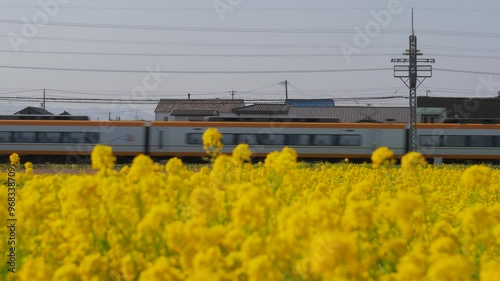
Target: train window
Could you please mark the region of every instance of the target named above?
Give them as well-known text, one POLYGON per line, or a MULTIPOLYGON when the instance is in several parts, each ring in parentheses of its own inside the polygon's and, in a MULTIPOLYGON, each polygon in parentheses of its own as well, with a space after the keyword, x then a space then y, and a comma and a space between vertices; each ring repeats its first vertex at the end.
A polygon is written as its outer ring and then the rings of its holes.
POLYGON ((472 147, 493 147, 494 141, 494 137, 492 136, 469 136, 469 145, 472 147))
POLYGON ((288 145, 309 145, 310 143, 310 135, 303 135, 295 134, 293 135, 288 135, 288 145))
POLYGON ((465 135, 461 136, 445 136, 444 142, 445 146, 450 147, 465 147, 467 146, 466 137, 465 135))
POLYGON ((269 134, 263 133, 257 135, 257 138, 260 145, 285 145, 286 141, 286 139, 285 135, 279 134, 269 134))
POLYGON ((200 133, 189 133, 191 134, 187 134, 187 142, 188 144, 199 145, 203 145, 202 136, 202 134, 200 133))
POLYGON ((222 134, 222 143, 225 145, 234 145, 235 143, 235 135, 233 134, 222 134))
POLYGON ((60 142, 61 138, 61 133, 59 132, 39 132, 38 135, 38 139, 40 143, 56 143, 60 142))
POLYGON ((98 132, 89 132, 87 133, 87 137, 86 139, 88 143, 95 144, 99 143, 100 135, 98 132))
POLYGON ((258 144, 257 140, 257 136, 254 134, 240 134, 239 137, 239 143, 245 143, 251 145, 256 145, 258 144))
POLYGON ((337 136, 335 135, 314 135, 313 138, 313 145, 322 146, 335 146, 337 142, 337 136))
POLYGON ((341 146, 361 146, 361 136, 359 135, 341 135, 339 136, 338 145, 341 146))
POLYGON ((0 132, 0 143, 12 142, 11 141, 11 133, 9 132, 0 132))
POLYGON ((496 141, 494 146, 496 147, 500 147, 500 136, 497 136, 495 137, 496 141))
POLYGON ((13 142, 24 143, 36 143, 36 133, 34 132, 13 132, 13 142))
POLYGON ((419 136, 419 144, 420 146, 431 147, 440 146, 440 136, 434 135, 423 135, 419 136))
POLYGON ((84 132, 63 132, 62 135, 62 142, 65 143, 80 143, 85 142, 86 138, 86 133, 84 132))

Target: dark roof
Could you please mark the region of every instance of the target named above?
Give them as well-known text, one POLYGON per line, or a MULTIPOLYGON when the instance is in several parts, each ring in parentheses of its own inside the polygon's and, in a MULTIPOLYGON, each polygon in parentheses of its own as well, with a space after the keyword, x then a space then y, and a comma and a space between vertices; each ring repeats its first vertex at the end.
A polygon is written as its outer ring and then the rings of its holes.
POLYGON ((290 107, 289 114, 290 117, 302 117, 306 118, 319 117, 328 117, 332 118, 335 117, 340 119, 340 122, 348 123, 365 122, 390 122, 405 123, 409 122, 409 107, 364 107, 350 106, 340 107, 335 107, 328 108, 302 107, 290 107))
POLYGON ((335 103, 333 99, 290 99, 286 100, 286 102, 289 106, 298 107, 334 107, 335 103))
POLYGON ((238 108, 234 109, 233 110, 232 112, 236 114, 288 114, 289 110, 289 106, 285 104, 254 104, 252 105, 238 108))
POLYGON ((65 111, 60 114, 58 115, 67 116, 71 115, 69 112, 65 111))
POLYGON ((171 111, 170 115, 175 116, 219 116, 219 114, 218 110, 189 110, 175 109, 171 111))
POLYGON ((230 99, 232 100, 224 99, 160 99, 160 100, 155 110, 155 113, 160 112, 170 112, 173 110, 218 110, 219 112, 230 113, 234 108, 245 107, 244 100, 240 99, 230 99))
POLYGON ((446 116, 449 118, 500 118, 500 97, 490 98, 457 98, 435 97, 417 97, 417 104, 419 108, 428 107, 437 107, 446 108, 446 116))
POLYGON ((16 115, 33 115, 31 114, 40 115, 53 115, 52 113, 42 108, 29 106, 13 114, 16 115))

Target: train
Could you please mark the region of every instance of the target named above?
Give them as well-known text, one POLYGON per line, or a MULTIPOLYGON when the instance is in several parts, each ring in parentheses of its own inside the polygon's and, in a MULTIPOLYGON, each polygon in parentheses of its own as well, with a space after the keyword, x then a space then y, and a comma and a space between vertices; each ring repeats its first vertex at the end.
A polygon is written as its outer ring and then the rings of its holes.
MULTIPOLYGON (((268 120, 255 122, 246 121, 235 122, 222 119, 209 121, 101 121, 79 120, 0 120, 0 154, 6 156, 15 152, 26 159, 34 159, 41 162, 62 158, 64 162, 72 163, 88 158, 95 144, 104 144, 112 147, 114 154, 118 157, 131 158, 142 153, 155 158, 163 158, 178 157, 182 158, 207 156, 203 148, 202 135, 207 128, 216 128, 222 133, 223 153, 230 153, 239 143, 247 143, 253 152, 253 157, 264 157, 272 151, 280 150, 286 146, 294 148, 301 159, 364 159, 369 160, 373 151, 380 146, 385 146, 391 149, 398 158, 408 152, 408 129, 405 123, 350 123, 326 122, 308 122, 304 118, 296 122, 287 119, 276 122, 268 120)), ((500 124, 435 124, 417 124, 418 151, 431 161, 462 161, 471 160, 500 162, 500 124)))

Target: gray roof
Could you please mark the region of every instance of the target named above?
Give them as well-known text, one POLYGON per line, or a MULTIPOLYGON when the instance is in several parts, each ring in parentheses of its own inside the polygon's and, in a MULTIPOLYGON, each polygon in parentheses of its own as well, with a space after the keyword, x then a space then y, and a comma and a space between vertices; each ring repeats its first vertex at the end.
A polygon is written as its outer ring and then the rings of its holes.
POLYGON ((245 106, 244 101, 245 100, 239 99, 180 99, 160 99, 160 100, 155 110, 155 113, 160 112, 170 112, 174 110, 211 110, 213 111, 218 110, 219 112, 230 113, 233 109, 245 106))
POLYGON ((232 110, 233 113, 238 114, 288 114, 289 110, 289 106, 285 104, 253 104, 253 105, 237 108, 232 110))
POLYGON ((175 116, 219 116, 219 114, 218 110, 189 110, 175 109, 171 111, 170 115, 175 116))
POLYGON ((392 122, 405 123, 409 122, 409 107, 366 107, 346 106, 344 107, 318 108, 319 107, 290 107, 289 114, 290 117, 302 117, 306 118, 319 117, 335 117, 340 119, 340 122, 348 123, 352 123, 364 121, 369 122, 392 122))
POLYGON ((42 108, 29 106, 25 108, 13 114, 16 115, 53 115, 52 113, 42 108))
POLYGON ((419 108, 428 107, 437 107, 446 108, 446 116, 449 118, 500 118, 500 97, 488 98, 458 98, 436 97, 425 97, 417 97, 417 104, 419 108))

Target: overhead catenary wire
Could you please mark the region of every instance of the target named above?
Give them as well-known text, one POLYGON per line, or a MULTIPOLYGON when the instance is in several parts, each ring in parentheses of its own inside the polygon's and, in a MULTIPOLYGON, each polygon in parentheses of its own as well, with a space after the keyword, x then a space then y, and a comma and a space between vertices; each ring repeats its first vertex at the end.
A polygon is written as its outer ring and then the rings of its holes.
MULTIPOLYGON (((314 69, 292 70, 162 70, 154 71, 154 73, 169 74, 269 74, 292 73, 323 73, 346 72, 361 72, 384 71, 394 70, 391 68, 360 68, 356 69, 352 68, 350 69, 314 69)), ((0 68, 50 71, 86 72, 93 72, 100 73, 98 72, 121 73, 151 73, 151 71, 143 70, 121 69, 102 69, 80 68, 45 67, 31 66, 0 65, 0 68)), ((449 72, 473 74, 500 76, 500 72, 477 71, 473 70, 448 69, 442 68, 434 68, 435 71, 449 72)))
MULTIPOLYGON (((44 99, 51 102, 68 103, 98 103, 103 104, 107 103, 122 104, 156 104, 160 101, 158 99, 154 100, 150 99, 122 99, 100 98, 69 98, 51 97, 47 97, 44 99)), ((407 98, 404 96, 381 96, 377 97, 361 97, 339 98, 333 98, 336 100, 352 101, 355 100, 379 100, 394 99, 398 99, 407 98)), ((39 97, 16 97, 12 96, 10 97, 0 97, 0 100, 4 100, 29 101, 39 101, 43 99, 39 97)), ((284 99, 245 99, 245 101, 254 102, 284 102, 284 99)), ((230 99, 213 99, 211 102, 210 100, 203 102, 206 104, 219 104, 221 100, 232 100, 230 99)))
MULTIPOLYGON (((60 55, 80 55, 103 56, 137 56, 160 57, 232 57, 230 58, 238 57, 249 58, 262 57, 266 58, 273 57, 344 57, 347 55, 338 53, 334 54, 330 53, 330 54, 323 53, 323 54, 252 54, 208 54, 186 53, 140 53, 108 52, 94 52, 60 51, 51 51, 29 50, 20 51, 0 49, 0 53, 27 54, 37 54, 60 55)), ((487 59, 500 59, 500 56, 485 56, 463 55, 450 54, 428 53, 429 56, 447 57, 456 58, 487 59)), ((367 57, 390 56, 394 56, 394 53, 361 53, 359 54, 352 54, 353 57, 367 57)))
MULTIPOLYGON (((29 40, 61 41, 66 42, 94 43, 113 44, 128 44, 170 46, 208 47, 220 47, 243 48, 257 48, 300 49, 338 49, 339 45, 329 44, 297 44, 275 43, 231 43, 203 42, 175 42, 139 40, 129 40, 107 39, 85 38, 38 36, 37 36, 29 40)), ((500 49, 487 48, 457 47, 426 45, 419 45, 420 48, 452 51, 471 52, 500 52, 500 49)), ((406 45, 374 45, 370 45, 370 48, 377 49, 399 49, 406 48, 406 45)), ((10 38, 9 35, 0 34, 0 38, 10 38)))
MULTIPOLYGON (((207 27, 166 26, 127 25, 109 24, 80 23, 68 22, 54 22, 51 21, 44 23, 45 25, 63 27, 92 28, 117 29, 133 30, 164 31, 199 32, 241 33, 252 33, 287 34, 357 34, 358 31, 351 29, 301 29, 297 28, 293 29, 277 28, 229 28, 207 27)), ((484 32, 436 30, 432 29, 423 29, 418 31, 421 34, 437 36, 461 36, 472 37, 495 38, 500 38, 500 33, 484 32)), ((409 29, 386 29, 381 30, 380 34, 407 34, 409 29)), ((36 22, 29 22, 21 20, 0 19, 0 23, 9 24, 18 24, 25 25, 26 23, 37 24, 36 22)))
MULTIPOLYGON (((315 69, 293 70, 219 70, 221 71, 213 70, 162 70, 154 71, 154 73, 169 74, 261 74, 284 73, 322 73, 345 72, 385 71, 392 70, 392 68, 361 68, 359 69, 315 69)), ((33 70, 56 71, 83 72, 93 72, 100 73, 98 72, 121 73, 151 73, 151 71, 143 70, 119 69, 101 69, 79 68, 69 68, 49 67, 27 66, 0 65, 0 68, 33 70)))
MULTIPOLYGON (((256 12, 269 11, 278 12, 285 11, 291 11, 295 12, 300 11, 306 12, 311 11, 342 11, 351 10, 355 11, 364 10, 368 11, 385 9, 386 7, 379 7, 253 7, 255 8, 248 7, 244 8, 239 6, 238 11, 256 12)), ((95 10, 111 10, 115 11, 120 10, 128 10, 165 11, 214 11, 213 7, 209 8, 201 7, 126 7, 113 7, 91 6, 60 6, 59 9, 68 10, 90 9, 95 10)), ((445 11, 464 12, 471 13, 469 12, 488 13, 500 13, 500 10, 490 9, 471 9, 449 8, 427 7, 414 7, 415 10, 445 11)), ((29 9, 40 9, 40 6, 28 5, 1 5, 0 8, 29 9)))

